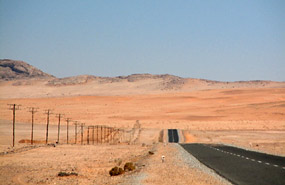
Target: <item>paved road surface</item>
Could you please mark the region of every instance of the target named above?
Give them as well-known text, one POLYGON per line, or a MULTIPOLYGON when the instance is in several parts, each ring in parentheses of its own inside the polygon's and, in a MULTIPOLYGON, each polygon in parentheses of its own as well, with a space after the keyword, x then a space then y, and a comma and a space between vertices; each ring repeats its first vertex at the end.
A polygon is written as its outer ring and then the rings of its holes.
POLYGON ((222 145, 190 144, 182 144, 182 147, 207 166, 215 170, 219 174, 227 179, 234 184, 245 185, 250 185, 248 184, 257 185, 285 185, 285 157, 274 156, 233 147, 229 146, 222 145))
POLYGON ((168 131, 169 143, 178 143, 179 141, 179 139, 177 129, 168 129, 168 131))

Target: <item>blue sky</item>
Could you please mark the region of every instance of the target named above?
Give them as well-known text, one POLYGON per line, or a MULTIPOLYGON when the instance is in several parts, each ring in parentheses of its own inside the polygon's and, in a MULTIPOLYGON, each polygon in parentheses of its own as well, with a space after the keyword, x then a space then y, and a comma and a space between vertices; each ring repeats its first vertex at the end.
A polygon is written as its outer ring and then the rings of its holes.
POLYGON ((140 1, 134 0, 110 0, 106 1, 84 0, 41 0, 0 0, 0 58, 6 58, 26 61, 46 72, 61 77, 88 74, 99 76, 112 76, 127 75, 135 73, 170 74, 187 77, 226 81, 251 80, 270 80, 285 81, 285 0, 275 0, 191 0, 187 1, 175 0, 140 1))

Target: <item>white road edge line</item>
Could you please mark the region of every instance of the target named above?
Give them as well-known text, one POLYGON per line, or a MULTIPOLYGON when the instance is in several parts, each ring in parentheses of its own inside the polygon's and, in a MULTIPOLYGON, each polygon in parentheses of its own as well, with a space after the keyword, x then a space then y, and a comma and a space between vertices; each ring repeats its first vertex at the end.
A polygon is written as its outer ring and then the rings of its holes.
MULTIPOLYGON (((247 160, 256 161, 255 159, 251 159, 247 157, 233 153, 221 150, 217 148, 211 147, 209 147, 218 151, 220 151, 224 153, 230 154, 236 156, 247 159, 247 160)), ((280 167, 277 165, 272 165, 275 167, 280 167)), ((264 164, 269 165, 271 164, 266 162, 266 163, 264 164)), ((262 163, 262 161, 257 161, 258 163, 262 163)), ((285 170, 285 167, 283 167, 281 168, 285 170)))

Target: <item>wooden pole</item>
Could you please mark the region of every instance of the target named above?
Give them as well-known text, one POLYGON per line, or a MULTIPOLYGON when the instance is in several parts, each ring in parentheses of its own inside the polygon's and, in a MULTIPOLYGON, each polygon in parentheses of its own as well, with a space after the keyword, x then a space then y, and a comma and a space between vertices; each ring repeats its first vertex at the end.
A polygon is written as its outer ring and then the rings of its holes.
POLYGON ((96 141, 98 145, 99 141, 98 133, 99 131, 99 126, 97 124, 96 128, 97 136, 97 141, 96 141))
POLYGON ((57 115, 58 119, 58 132, 57 143, 59 143, 60 133, 60 123, 62 114, 59 114, 57 115))
POLYGON ((47 112, 44 114, 47 114, 47 121, 46 134, 46 144, 48 144, 48 138, 49 124, 49 117, 51 113, 51 110, 49 109, 45 111, 47 112))
POLYGON ((88 126, 87 139, 87 143, 89 146, 89 131, 90 127, 88 126))
POLYGON ((21 110, 18 108, 22 105, 16 104, 8 104, 9 108, 8 109, 13 111, 13 124, 12 122, 13 126, 13 148, 15 145, 15 124, 16 110, 21 110))
POLYGON ((30 113, 31 111, 32 115, 32 120, 31 135, 31 145, 33 145, 33 132, 34 128, 33 130, 34 126, 34 115, 37 111, 38 110, 35 110, 39 108, 30 107, 29 110, 30 113))
POLYGON ((75 122, 75 145, 77 142, 77 123, 79 122, 75 122))
POLYGON ((81 145, 83 145, 83 122, 81 125, 81 145))
POLYGON ((13 148, 15 145, 15 114, 16 104, 14 104, 13 107, 13 148))
POLYGON ((95 133, 94 132, 95 126, 92 126, 93 130, 92 137, 93 146, 94 144, 94 135, 95 133))
POLYGON ((70 118, 68 118, 66 119, 67 123, 67 144, 69 144, 69 124, 70 118))
POLYGON ((102 124, 101 127, 101 145, 103 140, 102 134, 103 132, 102 124))

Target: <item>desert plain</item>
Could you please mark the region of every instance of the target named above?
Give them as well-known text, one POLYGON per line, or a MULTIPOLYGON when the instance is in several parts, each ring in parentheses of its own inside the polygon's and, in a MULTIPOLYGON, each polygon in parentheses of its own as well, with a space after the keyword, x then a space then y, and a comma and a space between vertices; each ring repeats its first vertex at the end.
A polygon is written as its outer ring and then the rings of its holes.
POLYGON ((182 79, 171 76, 134 75, 117 79, 99 79, 86 76, 64 79, 24 79, 4 80, 0 82, 0 184, 231 184, 204 166, 182 149, 178 144, 168 143, 167 136, 167 129, 179 129, 180 143, 221 143, 281 156, 285 156, 285 82, 260 81, 238 82, 219 82, 196 79, 182 79), (127 135, 117 134, 114 142, 92 143, 87 144, 87 126, 102 125, 123 130, 127 135), (85 124, 83 144, 74 144, 74 125, 70 124, 70 143, 66 145, 66 118, 70 118, 85 124), (60 142, 56 147, 45 145, 46 113, 47 108, 53 111, 50 117, 50 138, 49 143, 56 143, 58 118, 54 115, 60 113, 64 115, 61 125, 60 142), (125 162, 133 162, 136 166, 136 170, 117 176, 109 176, 109 170, 115 166, 123 167, 125 162), (7 104, 20 104, 20 110, 16 110, 16 145, 12 148, 12 112, 7 104), (37 107, 38 111, 34 118, 34 146, 30 145, 31 125, 31 114, 28 107, 37 107), (58 177, 60 171, 69 172, 76 172, 78 176, 58 177), (161 155, 165 156, 165 162, 161 161, 161 155))

